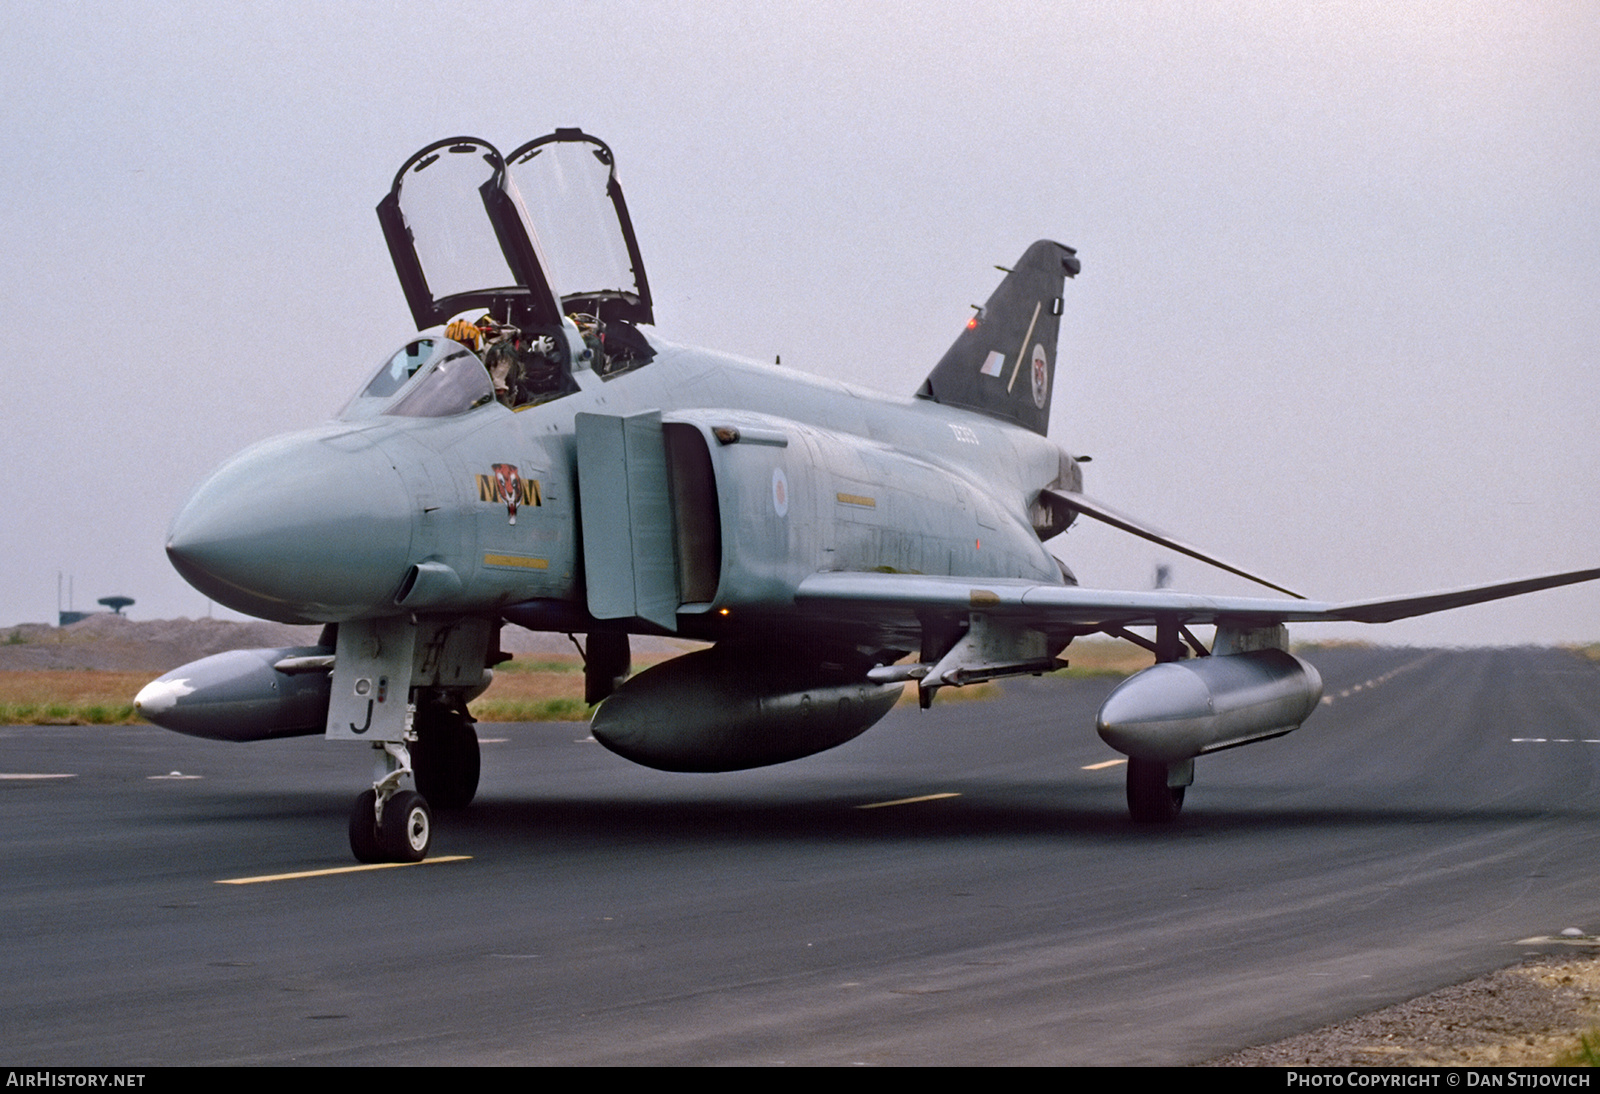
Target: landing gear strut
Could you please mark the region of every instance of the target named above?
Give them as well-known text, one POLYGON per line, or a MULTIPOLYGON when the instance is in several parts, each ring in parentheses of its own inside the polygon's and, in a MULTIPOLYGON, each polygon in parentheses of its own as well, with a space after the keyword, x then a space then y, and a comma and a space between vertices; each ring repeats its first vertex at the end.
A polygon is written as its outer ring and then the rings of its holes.
MULTIPOLYGON (((1127 767, 1126 797, 1131 819, 1139 824, 1169 824, 1176 820, 1182 808, 1186 788, 1193 780, 1193 759, 1172 766, 1162 761, 1141 759, 1130 756, 1127 767)), ((1156 638, 1153 649, 1157 663, 1176 662, 1185 656, 1182 641, 1185 632, 1177 618, 1172 616, 1158 616, 1156 638)))

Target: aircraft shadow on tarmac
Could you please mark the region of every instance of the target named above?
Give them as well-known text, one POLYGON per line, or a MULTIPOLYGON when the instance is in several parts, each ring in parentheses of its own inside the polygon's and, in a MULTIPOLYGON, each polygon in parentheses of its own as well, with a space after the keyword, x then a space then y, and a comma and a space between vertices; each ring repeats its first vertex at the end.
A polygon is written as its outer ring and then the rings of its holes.
MULTIPOLYGON (((1120 810, 1121 786, 1063 786, 1057 783, 964 784, 959 798, 863 811, 864 797, 815 796, 760 800, 729 795, 693 800, 653 800, 558 797, 482 799, 468 809, 440 814, 446 824, 439 854, 568 849, 597 845, 741 846, 803 842, 869 844, 903 840, 1018 839, 1083 839, 1108 846, 1160 845, 1204 839, 1209 842, 1279 833, 1381 830, 1397 828, 1443 832, 1527 824, 1600 820, 1600 808, 1567 805, 1551 808, 1513 804, 1450 807, 1424 803, 1377 806, 1358 804, 1285 807, 1231 805, 1243 791, 1219 788, 1213 803, 1188 811, 1175 827, 1132 825, 1120 810)), ((194 799, 209 824, 288 824, 316 829, 343 815, 346 806, 337 794, 240 793, 194 799)), ((878 800, 893 800, 891 790, 878 800)))

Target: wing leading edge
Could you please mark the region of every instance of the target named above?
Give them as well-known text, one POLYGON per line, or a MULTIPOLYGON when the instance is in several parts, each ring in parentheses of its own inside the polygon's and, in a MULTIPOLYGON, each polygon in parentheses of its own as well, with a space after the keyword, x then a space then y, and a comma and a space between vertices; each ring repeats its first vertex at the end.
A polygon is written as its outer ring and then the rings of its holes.
POLYGON ((1420 595, 1339 603, 1273 598, 1223 597, 1163 591, 1138 592, 1049 585, 1017 580, 851 572, 821 572, 801 581, 795 598, 802 606, 839 608, 912 615, 982 612, 1042 630, 1088 630, 1174 622, 1184 625, 1222 622, 1259 627, 1295 622, 1388 622, 1600 578, 1600 567, 1420 595))

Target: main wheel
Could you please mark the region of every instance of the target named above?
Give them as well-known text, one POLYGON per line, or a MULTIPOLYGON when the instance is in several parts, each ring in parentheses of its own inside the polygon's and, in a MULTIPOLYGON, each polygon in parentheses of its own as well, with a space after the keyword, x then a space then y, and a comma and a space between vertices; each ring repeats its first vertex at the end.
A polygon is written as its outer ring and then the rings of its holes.
POLYGON ((358 796, 351 811, 349 822, 349 841, 352 852, 357 861, 368 864, 384 861, 384 853, 379 843, 375 809, 376 793, 369 789, 358 796))
POLYGON ((431 706, 419 713, 416 742, 410 751, 415 782, 419 792, 434 806, 444 809, 465 808, 474 799, 481 772, 481 757, 477 738, 471 722, 458 712, 441 706, 431 706))
POLYGON ((1129 758, 1127 773, 1127 801, 1130 814, 1135 822, 1153 824, 1172 823, 1180 813, 1184 799, 1185 788, 1168 786, 1168 766, 1161 762, 1129 758))
POLYGON ((378 828, 377 838, 384 860, 394 862, 418 862, 425 858, 431 844, 431 813, 423 796, 413 791, 399 791, 392 796, 384 807, 382 821, 378 828))

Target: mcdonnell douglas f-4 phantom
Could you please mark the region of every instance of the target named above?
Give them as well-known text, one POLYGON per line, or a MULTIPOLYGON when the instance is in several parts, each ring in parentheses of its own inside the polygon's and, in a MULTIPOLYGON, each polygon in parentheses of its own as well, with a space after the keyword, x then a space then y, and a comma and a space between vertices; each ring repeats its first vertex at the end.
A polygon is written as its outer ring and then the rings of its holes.
POLYGON ((149 721, 189 735, 239 741, 321 733, 375 749, 374 781, 353 806, 349 841, 358 860, 418 861, 429 851, 433 808, 464 808, 477 792, 480 753, 467 704, 491 683, 503 624, 586 636, 585 685, 595 739, 625 758, 666 771, 725 771, 785 762, 845 743, 879 721, 912 683, 925 707, 941 688, 1054 669, 1072 639, 1103 632, 1147 646, 1157 662, 1113 690, 1096 717, 1103 740, 1127 755, 1127 802, 1135 820, 1161 822, 1176 816, 1199 755, 1292 732, 1313 712, 1322 689, 1316 669, 1289 652, 1285 623, 1326 620, 1383 622, 1600 577, 1599 568, 1438 594, 1341 604, 1313 602, 1211 557, 1084 496, 1080 460, 1047 438, 1064 283, 1081 271, 1074 249, 1045 240, 1028 247, 911 398, 888 397, 655 338, 651 294, 608 146, 572 128, 501 153, 479 138, 452 138, 425 147, 402 166, 377 213, 419 333, 382 362, 331 423, 261 443, 234 457, 200 486, 172 523, 167 551, 178 572, 207 596, 247 614, 284 622, 325 624, 318 646, 229 651, 176 669, 141 690, 137 707, 149 721), (1102 521, 1267 585, 1280 596, 1255 598, 1084 589, 1044 545, 1080 517, 1102 521), (630 635, 676 635, 712 644, 630 677, 630 635), (1209 649, 1190 628, 1215 626, 1209 649))

